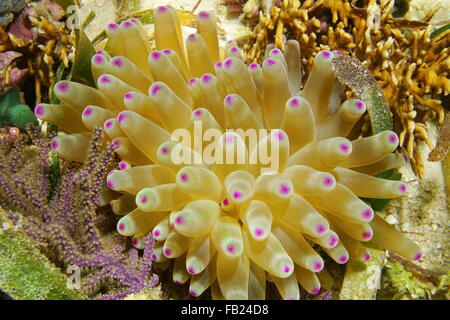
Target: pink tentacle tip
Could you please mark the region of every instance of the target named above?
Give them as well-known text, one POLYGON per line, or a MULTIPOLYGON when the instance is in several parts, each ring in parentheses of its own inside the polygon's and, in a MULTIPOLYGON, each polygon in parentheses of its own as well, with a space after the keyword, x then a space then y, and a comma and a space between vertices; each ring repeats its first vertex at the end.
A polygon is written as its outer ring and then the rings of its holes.
POLYGON ((161 56, 161 52, 157 51, 153 51, 151 54, 151 58, 155 60, 158 60, 161 56))
POLYGON ((338 243, 339 239, 337 237, 333 236, 330 238, 329 244, 331 248, 332 247, 333 247, 338 243))
POLYGON ((109 76, 105 75, 101 76, 99 79, 100 83, 104 84, 108 84, 111 83, 111 78, 109 76))
POLYGON ((121 68, 123 65, 123 60, 120 58, 114 58, 112 61, 112 65, 118 68, 121 68))
POLYGON ((414 260, 420 260, 422 257, 423 256, 421 252, 417 253, 414 257, 414 260))
POLYGON ((133 239, 132 242, 133 246, 137 246, 138 244, 138 243, 137 239, 133 239))
POLYGON ((189 179, 187 174, 185 173, 184 173, 180 175, 180 180, 183 182, 187 182, 188 180, 189 179))
POLYGON ((132 19, 128 20, 135 24, 138 23, 139 20, 135 18, 130 18, 132 19))
POLYGON ((271 54, 278 55, 282 53, 281 50, 277 49, 272 49, 271 52, 271 54))
POLYGON ((35 108, 34 112, 37 117, 40 117, 44 115, 45 109, 43 105, 37 105, 35 108))
POLYGON ((232 105, 234 101, 234 99, 232 95, 228 95, 225 99, 225 103, 229 106, 233 106, 232 105))
POLYGON ((233 197, 234 199, 238 199, 242 197, 242 193, 238 190, 235 190, 233 193, 233 197))
POLYGON ((407 188, 405 184, 403 183, 402 183, 399 188, 399 190, 403 193, 405 193, 407 190, 407 188))
POLYGON ((173 282, 177 285, 182 285, 182 283, 180 281, 176 280, 173 282))
POLYGON ((274 137, 279 141, 281 141, 285 139, 285 134, 284 136, 283 132, 279 131, 275 131, 274 133, 274 137))
POLYGON ((279 190, 280 193, 284 195, 286 195, 290 194, 292 190, 291 187, 285 184, 281 184, 279 190))
POLYGON ((90 117, 93 113, 94 110, 92 109, 94 108, 88 107, 84 109, 83 114, 84 117, 90 117))
POLYGON ((222 203, 224 206, 228 206, 229 204, 229 199, 228 198, 224 198, 224 201, 223 199, 222 203))
POLYGON ((157 259, 156 253, 155 255, 154 252, 151 256, 151 259, 154 261, 158 260, 157 259))
POLYGON ((142 195, 139 197, 139 201, 143 204, 147 203, 148 201, 148 197, 146 195, 142 195))
POLYGON ((240 49, 236 47, 232 47, 231 49, 230 47, 230 52, 235 53, 237 53, 239 50, 240 49))
POLYGON ((226 248, 227 252, 231 253, 229 254, 234 254, 236 250, 235 246, 231 244, 229 244, 226 248))
POLYGON ((126 113, 122 112, 120 113, 119 114, 117 120, 120 125, 123 121, 124 121, 126 117, 126 113))
POLYGON ((389 142, 392 144, 397 144, 398 142, 398 138, 396 134, 391 134, 389 137, 389 142))
POLYGON ((192 275, 195 275, 196 274, 196 270, 192 267, 188 267, 187 270, 188 273, 192 275))
POLYGON ((329 59, 332 55, 330 51, 325 50, 321 52, 321 56, 326 59, 329 59))
POLYGON ((197 83, 197 78, 193 78, 189 80, 189 86, 193 87, 192 86, 196 83, 197 83))
POLYGON ((258 68, 259 66, 260 65, 256 63, 252 63, 249 65, 249 69, 252 70, 254 70, 258 68))
POLYGON ((165 248, 163 252, 166 257, 170 257, 172 255, 172 251, 171 250, 167 248, 166 250, 165 248))
POLYGON ((57 91, 62 92, 60 93, 65 93, 67 92, 69 88, 69 84, 66 82, 59 82, 56 86, 57 91))
POLYGON ((205 11, 200 11, 202 12, 199 12, 198 16, 201 18, 205 19, 210 17, 209 13, 205 11))
POLYGON ((316 262, 313 267, 314 271, 317 272, 321 271, 322 270, 324 266, 322 262, 316 262))
POLYGON ((324 224, 320 224, 316 226, 316 230, 317 234, 322 234, 326 232, 327 230, 326 226, 322 225, 324 224))
POLYGON ((161 152, 163 155, 167 155, 169 153, 169 149, 167 147, 163 147, 161 150, 161 152))
POLYGON ((125 224, 123 223, 119 223, 118 228, 119 231, 124 231, 125 229, 125 224))
POLYGON ((215 66, 220 69, 221 67, 222 69, 223 64, 224 63, 220 61, 216 63, 215 66))
POLYGON ((319 293, 321 288, 319 287, 314 288, 311 292, 312 294, 316 294, 319 293))
POLYGON ((98 50, 96 53, 96 54, 101 55, 105 54, 107 52, 104 50, 98 50))
POLYGON ((107 129, 111 128, 111 127, 113 124, 114 123, 110 120, 109 120, 105 122, 105 126, 107 129))
POLYGON ((55 140, 52 140, 51 145, 51 149, 54 149, 52 150, 58 149, 59 145, 59 142, 55 140))
POLYGON ((173 50, 169 49, 165 49, 161 51, 166 55, 171 55, 173 52, 173 50))
POLYGON ((94 60, 95 64, 101 64, 105 62, 106 60, 103 55, 99 54, 97 54, 96 56, 95 54, 94 60))
POLYGON ((123 23, 123 27, 125 28, 129 28, 133 26, 134 25, 133 22, 129 21, 124 21, 123 23))
POLYGON ((370 220, 372 219, 374 214, 372 209, 370 208, 366 208, 368 209, 363 210, 362 214, 361 214, 364 219, 366 220, 370 220))
POLYGON ((200 109, 198 109, 194 111, 194 116, 199 117, 201 117, 203 115, 203 111, 200 109))
POLYGON ((287 265, 285 265, 283 269, 284 273, 289 273, 291 271, 291 267, 287 265))
POLYGON ((234 143, 235 139, 236 138, 232 135, 228 135, 230 136, 226 136, 225 139, 226 144, 230 144, 234 143))
POLYGON ((266 65, 268 66, 272 66, 276 64, 276 61, 273 59, 267 59, 265 62, 266 65))
POLYGON ((231 59, 226 59, 223 65, 224 65, 225 69, 230 69, 233 63, 233 60, 231 59))
POLYGON ((198 296, 198 293, 194 290, 190 290, 189 293, 191 296, 196 297, 198 296))
POLYGON ((110 189, 114 189, 114 184, 109 178, 107 181, 107 185, 110 189))
POLYGON ((179 217, 176 217, 175 221, 175 225, 180 225, 184 223, 184 218, 181 216, 177 216, 179 217))
POLYGON ((362 237, 367 240, 371 239, 372 237, 372 232, 368 231, 364 232, 363 231, 362 237))
POLYGON ((370 260, 371 256, 370 253, 367 253, 365 254, 363 259, 365 260, 363 261, 367 261, 370 260))
POLYGON ((296 108, 294 107, 298 107, 300 103, 300 100, 297 98, 292 98, 290 101, 290 106, 296 108))
POLYGON ((112 143, 112 146, 113 150, 116 150, 120 148, 120 141, 116 140, 115 139, 112 143))
POLYGON ((154 233, 152 233, 155 238, 159 237, 161 233, 158 229, 157 229, 152 232, 154 233))
POLYGON ((335 180, 334 178, 330 176, 326 176, 323 180, 323 184, 327 187, 330 187, 334 185, 335 184, 335 180))
POLYGON ((210 74, 203 74, 201 78, 202 82, 207 83, 213 79, 213 76, 210 74))
POLYGON ((256 238, 260 238, 264 236, 265 233, 263 229, 261 228, 256 228, 254 232, 254 234, 256 238))
POLYGON ((129 100, 133 99, 134 96, 132 92, 129 92, 125 94, 124 97, 125 100, 129 100))
POLYGON ((359 100, 358 99, 355 103, 356 108, 361 111, 365 106, 365 103, 363 101, 359 100))
POLYGON ((348 260, 348 256, 346 255, 342 255, 344 256, 339 257, 338 261, 341 263, 346 263, 348 260))
POLYGON ((342 152, 346 154, 349 153, 350 149, 350 146, 348 144, 344 143, 341 143, 339 147, 342 152))
POLYGON ((119 25, 115 23, 111 23, 107 25, 107 27, 109 30, 113 30, 114 31, 118 29, 119 25))
POLYGON ((122 170, 126 170, 128 167, 128 163, 121 161, 119 164, 119 169, 122 170))
POLYGON ((192 35, 191 33, 188 37, 188 40, 191 41, 195 41, 197 40, 197 36, 194 32, 192 35))
POLYGON ((158 93, 162 88, 160 85, 155 85, 155 84, 151 86, 150 90, 151 96, 156 96, 158 93))
POLYGON ((166 6, 160 6, 157 8, 157 12, 160 13, 164 13, 168 11, 170 9, 166 6))

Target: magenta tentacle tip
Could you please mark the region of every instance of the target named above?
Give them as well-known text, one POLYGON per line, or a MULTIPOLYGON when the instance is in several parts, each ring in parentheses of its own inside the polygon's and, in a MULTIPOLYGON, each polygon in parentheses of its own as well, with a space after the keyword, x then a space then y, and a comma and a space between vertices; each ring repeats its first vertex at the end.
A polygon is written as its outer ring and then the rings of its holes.
POLYGON ((182 283, 180 281, 176 280, 173 282, 177 285, 182 285, 182 283))
POLYGON ((341 263, 346 263, 348 260, 348 256, 346 255, 341 255, 343 256, 339 257, 338 261, 341 263))
POLYGON ((189 80, 189 86, 191 86, 191 87, 197 82, 197 78, 193 78, 189 80))
POLYGON ((163 13, 167 12, 169 8, 166 6, 160 6, 157 8, 157 12, 159 13, 163 13))
POLYGON ((229 201, 228 198, 224 198, 224 201, 223 199, 222 203, 224 206, 228 206, 229 205, 229 201))
POLYGON ((197 36, 194 32, 192 35, 191 33, 188 37, 188 40, 191 41, 196 41, 197 37, 197 36))
POLYGON ((40 117, 44 115, 45 110, 44 106, 39 104, 39 105, 36 106, 34 112, 37 117, 40 117))
POLYGON ((59 82, 56 86, 57 91, 61 92, 62 93, 66 93, 68 91, 69 87, 69 86, 68 82, 59 82))
POLYGON ((319 287, 315 287, 317 288, 312 289, 311 293, 314 294, 320 293, 319 292, 321 288, 319 287))
POLYGON ((372 237, 372 232, 368 231, 366 231, 362 233, 362 237, 367 240, 371 239, 372 237))
POLYGON ((331 176, 327 176, 323 179, 323 183, 326 187, 330 187, 334 185, 335 184, 335 180, 331 176))
POLYGON ((95 65, 96 64, 101 64, 105 62, 105 60, 104 56, 100 54, 96 54, 94 58, 95 65))
POLYGON ((372 219, 374 214, 372 209, 370 208, 366 208, 368 209, 363 210, 361 216, 362 214, 362 217, 366 220, 370 220, 372 219))
POLYGON ((125 229, 125 224, 123 223, 119 223, 118 228, 119 231, 124 231, 125 229))
POLYGON ((169 153, 169 149, 167 147, 163 147, 161 150, 161 152, 163 155, 167 155, 169 153))
POLYGON ((363 101, 359 100, 358 99, 355 103, 356 108, 360 111, 365 107, 365 103, 363 101))
POLYGON ((170 257, 172 255, 172 251, 170 249, 166 248, 167 249, 164 249, 163 253, 166 257, 170 257))
POLYGON ((263 229, 261 228, 257 228, 254 230, 254 234, 256 238, 260 238, 264 236, 265 233, 263 229))
POLYGON ((156 96, 158 93, 162 88, 160 85, 155 84, 151 86, 150 93, 151 91, 151 96, 156 96))
POLYGON ((283 133, 284 132, 279 131, 275 131, 277 132, 274 132, 274 137, 279 141, 281 141, 285 139, 285 137, 283 133))
POLYGON ((230 52, 233 53, 237 53, 239 50, 240 49, 236 47, 232 47, 231 49, 230 47, 230 52))
POLYGON ((123 60, 121 58, 117 57, 115 57, 114 59, 113 57, 112 64, 112 65, 118 68, 121 68, 123 65, 123 60))
POLYGON ((289 273, 291 271, 291 267, 289 265, 285 265, 283 269, 284 273, 289 273))
POLYGON ((170 49, 165 49, 161 51, 163 52, 163 53, 167 55, 170 55, 174 52, 170 49))
POLYGON ((220 69, 221 67, 222 69, 223 64, 224 63, 220 61, 216 63, 215 66, 220 69))
POLYGON ((201 76, 201 79, 203 83, 207 83, 213 79, 213 76, 210 74, 205 74, 201 76))
POLYGON ((174 224, 175 222, 175 225, 180 225, 184 223, 184 217, 180 216, 176 217, 174 224))
POLYGON ((158 238, 161 234, 161 232, 157 229, 152 232, 154 233, 152 233, 155 238, 158 238))
POLYGON ((100 83, 104 84, 108 84, 111 83, 111 78, 109 76, 105 75, 101 76, 99 79, 100 83))
POLYGON ((314 271, 317 272, 321 271, 322 270, 324 266, 322 262, 316 262, 313 266, 314 271))
POLYGON ((389 142, 392 144, 397 144, 398 142, 398 138, 396 134, 391 134, 389 137, 389 142))
POLYGON ((125 120, 126 116, 126 113, 122 112, 118 114, 117 120, 119 124, 123 124, 121 123, 125 120))
POLYGON ((328 59, 332 56, 331 52, 326 50, 325 50, 320 53, 323 58, 328 59))
POLYGON ((138 243, 137 239, 133 239, 132 242, 133 246, 137 246, 138 244, 138 243))
POLYGON ((205 11, 200 11, 202 12, 199 12, 198 16, 201 18, 204 18, 205 19, 210 17, 209 13, 205 11))
POLYGON ((151 259, 154 261, 158 260, 157 259, 156 253, 155 255, 154 252, 151 256, 151 259))
POLYGON ((277 55, 281 54, 281 50, 280 50, 276 48, 277 49, 272 49, 270 53, 276 55, 277 55))
POLYGON ((365 253, 364 255, 364 259, 363 257, 364 261, 366 261, 370 260, 371 256, 370 253, 365 253))
POLYGON ((134 97, 132 92, 129 92, 125 94, 124 97, 125 100, 130 100, 134 98, 132 97, 134 97))
POLYGON ((118 29, 119 25, 115 23, 109 23, 107 26, 108 29, 114 31, 118 29))
POLYGON ((405 193, 407 190, 407 188, 405 184, 403 183, 402 183, 399 188, 399 190, 403 193, 405 193))
POLYGON ((238 190, 235 190, 233 193, 233 197, 234 199, 238 199, 242 197, 242 193, 238 190))
POLYGON ((194 290, 190 290, 189 293, 191 296, 196 297, 198 296, 198 293, 194 290))
POLYGON ((187 270, 188 273, 192 275, 195 275, 196 274, 196 270, 192 267, 188 267, 187 270))
POLYGON ((233 60, 231 59, 226 59, 224 63, 223 64, 225 68, 226 69, 230 69, 233 63, 233 60))
POLYGON ((297 98, 292 98, 290 101, 290 106, 296 108, 294 107, 298 107, 300 103, 300 100, 297 98))
POLYGON ((187 182, 188 180, 188 175, 186 173, 182 173, 180 176, 180 180, 183 182, 187 182))
POLYGON ((234 99, 232 95, 228 95, 225 99, 225 104, 226 102, 227 106, 232 106, 232 105, 234 101, 234 99))
POLYGON ((200 109, 198 109, 194 111, 194 116, 199 117, 201 117, 203 115, 203 111, 200 109))
POLYGON ((148 197, 145 195, 141 195, 139 198, 140 203, 143 203, 144 204, 148 202, 148 197))
POLYGON ((281 184, 279 189, 279 193, 283 194, 284 195, 288 195, 290 194, 292 190, 291 187, 285 184, 281 184))
POLYGON ((98 50, 96 53, 96 54, 101 55, 105 54, 106 53, 105 50, 98 50))
POLYGON ((333 53, 339 56, 343 56, 343 55, 342 51, 338 50, 334 50, 336 51, 333 51, 333 53))
POLYGON ((276 64, 276 61, 273 59, 267 59, 265 62, 266 65, 268 66, 272 66, 276 64))
POLYGON ((114 184, 113 183, 109 178, 107 181, 107 185, 110 189, 114 189, 114 184))
POLYGON ((127 163, 123 161, 122 160, 119 164, 119 169, 122 170, 126 170, 128 167, 128 163, 127 163))
POLYGON ((114 123, 110 120, 108 120, 105 122, 105 126, 107 129, 111 128, 111 127, 113 124, 114 123))
POLYGON ((230 254, 234 254, 236 250, 235 246, 231 244, 229 244, 229 246, 228 244, 226 248, 227 252, 229 252, 230 254))
POLYGON ((85 117, 89 117, 93 114, 93 110, 94 111, 92 107, 86 107, 83 112, 83 116, 85 117))
POLYGON ((320 224, 316 226, 316 230, 317 234, 320 234, 318 235, 322 234, 327 231, 327 228, 322 224, 320 224))
POLYGON ((119 140, 116 140, 112 141, 112 146, 113 150, 116 150, 120 148, 120 142, 119 140))
POLYGON ((346 143, 341 143, 339 147, 342 152, 346 154, 349 153, 350 149, 350 146, 346 143))
POLYGON ((336 236, 332 236, 330 239, 329 243, 330 247, 334 247, 338 242, 339 240, 336 236))
POLYGON ((230 144, 234 143, 235 139, 236 138, 232 135, 228 135, 230 136, 226 136, 225 139, 226 144, 230 144))
POLYGON ((125 28, 129 28, 134 25, 133 22, 129 21, 124 21, 123 23, 123 27, 125 28))
POLYGON ((420 260, 422 257, 423 256, 421 252, 417 253, 414 257, 414 260, 420 260))
POLYGON ((59 142, 56 140, 52 140, 51 145, 51 149, 54 150, 58 149, 59 145, 59 142))
POLYGON ((259 64, 255 63, 251 63, 248 68, 251 70, 254 70, 258 68, 259 66, 259 64))
POLYGON ((151 54, 152 59, 157 60, 161 57, 161 53, 158 51, 153 51, 151 54))

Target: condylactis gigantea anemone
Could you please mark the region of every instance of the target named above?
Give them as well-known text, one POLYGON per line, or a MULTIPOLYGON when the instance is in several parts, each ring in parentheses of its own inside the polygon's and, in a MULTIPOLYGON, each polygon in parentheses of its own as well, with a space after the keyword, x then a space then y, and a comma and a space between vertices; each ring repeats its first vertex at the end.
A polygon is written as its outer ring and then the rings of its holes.
POLYGON ((180 26, 174 8, 162 6, 154 10, 156 51, 151 52, 143 27, 136 19, 108 25, 107 30, 111 55, 101 50, 92 60, 92 71, 97 81, 97 89, 67 81, 58 82, 55 92, 64 105, 38 105, 35 111, 39 118, 61 127, 67 134, 56 137, 52 144, 53 150, 66 160, 83 161, 87 151, 90 132, 97 126, 102 126, 122 160, 119 170, 113 170, 107 177, 107 187, 123 194, 110 202, 114 212, 122 216, 116 227, 120 234, 132 237, 133 246, 141 248, 144 236, 151 232, 156 240, 154 259, 160 269, 167 268, 173 259, 173 281, 179 285, 190 281, 190 294, 197 297, 210 287, 214 299, 265 299, 266 281, 273 281, 284 299, 300 299, 299 284, 308 292, 316 293, 321 289, 317 274, 324 266, 324 261, 314 248, 320 248, 340 265, 351 259, 362 261, 370 259, 369 251, 361 244, 368 241, 413 260, 422 256, 418 246, 386 223, 361 198, 392 198, 402 196, 406 191, 405 183, 372 177, 377 173, 404 165, 404 157, 393 152, 398 144, 397 134, 389 131, 351 141, 345 138, 365 110, 365 102, 355 99, 339 102, 339 86, 331 66, 332 58, 343 53, 324 51, 317 54, 312 72, 302 88, 300 48, 296 41, 287 41, 284 53, 277 49, 268 52, 264 63, 245 65, 235 41, 228 41, 224 49, 219 49, 214 18, 208 12, 201 12, 197 17, 198 33, 190 35, 183 46, 180 26), (194 134, 195 125, 200 123, 203 130, 216 129, 222 134, 209 144, 203 141, 196 145, 172 141, 171 134, 180 128, 194 134), (257 154, 266 147, 277 153, 276 173, 257 154), (268 128, 268 133, 252 144, 243 131, 268 128), (218 155, 228 154, 232 150, 237 151, 231 160, 241 157, 244 161, 219 162, 218 155), (173 153, 181 151, 193 161, 179 164, 173 153), (206 161, 208 147, 215 161, 206 161))

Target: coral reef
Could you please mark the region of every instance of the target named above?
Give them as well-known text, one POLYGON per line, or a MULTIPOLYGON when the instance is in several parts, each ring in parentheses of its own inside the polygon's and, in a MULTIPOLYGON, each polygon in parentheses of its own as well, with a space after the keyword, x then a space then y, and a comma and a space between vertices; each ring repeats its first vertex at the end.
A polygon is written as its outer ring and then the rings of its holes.
POLYGON ((82 162, 86 157, 90 132, 101 124, 121 160, 119 168, 108 173, 107 187, 124 194, 110 202, 114 212, 123 217, 116 223, 119 234, 132 237, 135 248, 143 248, 143 238, 151 232, 156 241, 153 253, 156 268, 164 271, 174 260, 172 278, 177 285, 189 282, 189 293, 198 297, 210 287, 212 298, 264 299, 267 280, 273 282, 284 299, 300 299, 299 283, 308 293, 317 294, 321 289, 316 273, 323 269, 324 261, 318 251, 323 252, 340 265, 351 259, 364 262, 371 258, 369 252, 361 243, 370 241, 409 259, 420 259, 422 254, 417 245, 383 221, 361 198, 390 198, 402 196, 406 191, 405 183, 377 178, 371 175, 404 165, 404 157, 393 152, 400 142, 395 132, 384 130, 372 136, 351 141, 345 138, 366 110, 366 103, 354 98, 342 101, 340 94, 346 88, 337 80, 332 64, 343 52, 323 50, 316 55, 303 89, 299 42, 286 41, 283 52, 278 49, 269 50, 263 64, 252 63, 246 67, 235 41, 229 41, 223 50, 219 49, 214 18, 207 12, 199 12, 197 19, 197 33, 189 35, 184 46, 179 22, 173 7, 159 6, 154 13, 156 50, 151 53, 145 32, 139 20, 133 19, 107 25, 108 46, 92 57, 92 70, 98 89, 68 81, 57 82, 54 92, 64 105, 38 105, 34 111, 39 118, 59 126, 68 133, 52 139, 52 150, 65 159, 82 162), (215 134, 213 143, 190 141, 198 126, 215 134), (269 148, 272 159, 262 159, 269 148), (258 132, 253 142, 251 132, 258 132), (265 127, 266 135, 258 136, 265 127))
MULTIPOLYGON (((310 72, 316 54, 322 50, 340 50, 345 54, 350 54, 361 60, 372 73, 382 88, 395 119, 395 130, 399 135, 401 147, 405 147, 411 160, 411 164, 416 173, 423 176, 423 163, 417 151, 419 141, 424 141, 433 150, 433 145, 428 136, 426 121, 431 118, 436 118, 440 124, 444 119, 444 106, 436 96, 440 94, 447 95, 450 90, 448 75, 450 60, 449 55, 450 31, 445 29, 439 34, 432 34, 432 27, 427 24, 439 7, 433 8, 422 21, 413 21, 393 18, 394 0, 332 1, 323 0, 313 1, 283 0, 277 6, 273 6, 268 13, 259 12, 259 21, 254 30, 254 35, 249 39, 244 47, 247 61, 260 61, 267 51, 274 47, 282 49, 286 39, 295 39, 299 41, 306 74, 310 72)), ((369 118, 367 115, 360 131, 363 136, 370 132, 369 118)))
MULTIPOLYGON (((14 237, 26 241, 25 235, 35 242, 35 250, 39 250, 55 265, 65 271, 79 269, 81 277, 79 287, 86 296, 91 297, 99 296, 104 299, 117 299, 156 285, 159 278, 151 274, 153 238, 148 237, 142 241, 143 254, 140 258, 136 249, 127 249, 125 238, 111 232, 114 221, 111 211, 96 207, 106 205, 109 200, 101 189, 107 171, 112 168, 113 151, 111 144, 102 151, 102 132, 100 128, 94 131, 87 158, 84 165, 62 161, 61 166, 54 154, 50 156, 50 143, 55 134, 54 130, 49 130, 48 135, 42 135, 37 127, 29 129, 28 134, 21 133, 14 140, 3 136, 0 142, 0 206, 5 211, 2 215, 3 226, 7 226, 19 234, 14 237)), ((56 292, 45 293, 45 286, 24 290, 23 295, 11 292, 14 297, 24 299, 30 294, 39 294, 40 290, 47 299, 56 298, 56 292)), ((0 238, 0 244, 12 250, 11 255, 22 256, 27 249, 14 250, 10 245, 11 240, 6 229, 5 238, 0 238)), ((22 268, 18 268, 16 272, 9 272, 5 279, 11 279, 12 285, 6 287, 23 289, 18 282, 22 268)), ((6 265, 4 270, 13 270, 14 263, 19 263, 13 259, 6 265)), ((37 268, 28 276, 38 276, 42 269, 37 268)), ((58 277, 49 273, 48 278, 58 277)), ((76 293, 72 293, 72 298, 77 298, 76 293)))
POLYGON ((33 85, 34 95, 30 104, 40 103, 43 99, 47 102, 52 94, 52 88, 57 77, 57 68, 68 68, 70 61, 70 55, 73 51, 75 46, 75 34, 68 29, 65 22, 60 20, 65 16, 65 10, 54 1, 47 0, 33 1, 9 1, 1 2, 6 7, 10 6, 7 14, 11 19, 6 20, 0 27, 0 93, 11 87, 23 84, 24 79, 29 75, 34 81, 33 85))

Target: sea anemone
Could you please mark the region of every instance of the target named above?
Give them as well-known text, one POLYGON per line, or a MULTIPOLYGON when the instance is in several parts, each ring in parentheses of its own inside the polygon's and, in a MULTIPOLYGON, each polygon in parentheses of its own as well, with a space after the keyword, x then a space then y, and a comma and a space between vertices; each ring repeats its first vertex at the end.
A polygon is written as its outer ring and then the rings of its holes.
POLYGON ((190 281, 189 294, 199 296, 210 287, 214 299, 265 299, 266 281, 273 281, 284 299, 300 299, 299 283, 308 293, 318 293, 321 286, 316 275, 325 265, 317 250, 322 250, 338 263, 343 264, 352 259, 364 262, 371 258, 369 251, 361 242, 371 242, 410 259, 420 259, 422 254, 418 246, 385 222, 361 198, 392 198, 402 196, 406 191, 405 183, 377 178, 371 175, 405 164, 404 156, 392 152, 398 147, 398 136, 390 131, 351 141, 345 138, 365 110, 365 103, 357 99, 346 100, 329 110, 329 105, 335 105, 337 81, 330 62, 342 52, 321 51, 317 54, 311 73, 302 89, 300 50, 297 41, 287 41, 284 51, 273 49, 261 65, 254 63, 246 66, 234 41, 227 42, 223 50, 219 49, 214 18, 207 12, 200 12, 197 18, 197 33, 189 35, 183 45, 180 26, 173 7, 159 6, 154 13, 156 50, 150 53, 144 29, 137 19, 107 26, 110 55, 103 50, 92 58, 92 69, 98 85, 98 89, 67 81, 57 82, 55 92, 64 105, 39 105, 36 109, 37 116, 64 129, 68 133, 53 139, 52 147, 62 158, 83 162, 91 130, 102 124, 121 159, 120 170, 111 171, 106 181, 108 188, 124 194, 111 202, 112 210, 121 217, 116 226, 119 234, 132 237, 133 246, 140 248, 146 235, 151 233, 156 240, 153 257, 158 268, 165 269, 173 261, 173 281, 179 285, 190 281), (200 125, 204 132, 211 133, 210 139, 190 140, 200 125), (252 142, 252 132, 259 133, 252 142))

